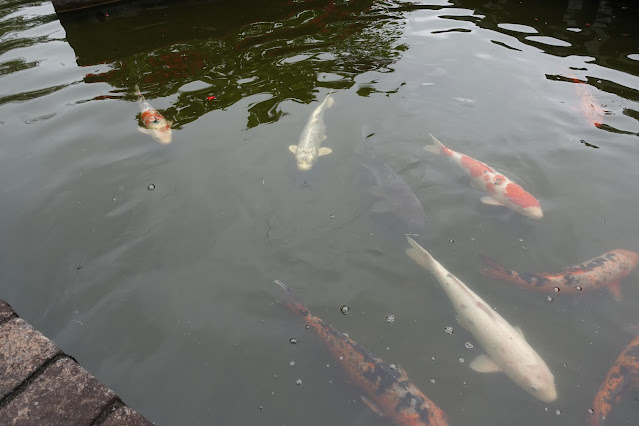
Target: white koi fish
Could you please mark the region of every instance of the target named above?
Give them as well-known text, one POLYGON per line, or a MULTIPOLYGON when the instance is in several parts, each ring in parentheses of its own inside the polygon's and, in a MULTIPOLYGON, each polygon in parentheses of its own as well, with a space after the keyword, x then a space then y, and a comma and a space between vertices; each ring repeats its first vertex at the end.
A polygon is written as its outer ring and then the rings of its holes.
POLYGON ((433 274, 451 301, 457 314, 457 320, 461 326, 471 333, 487 354, 480 355, 470 363, 470 367, 477 372, 487 373, 502 371, 521 388, 544 402, 551 402, 558 398, 553 375, 543 360, 527 342, 519 328, 514 328, 484 301, 438 262, 423 248, 411 238, 407 237, 411 247, 406 249, 406 253, 421 266, 433 274))
POLYGON ((145 127, 138 127, 138 130, 142 133, 148 134, 161 144, 165 145, 171 143, 172 139, 172 133, 171 126, 174 122, 170 120, 168 121, 147 102, 141 93, 138 84, 135 88, 141 111, 141 117, 145 127))
POLYGON ((446 156, 450 161, 464 169, 470 178, 471 185, 476 188, 484 191, 490 195, 482 197, 481 201, 486 204, 504 206, 532 219, 539 219, 543 217, 543 213, 538 200, 520 186, 491 167, 482 162, 470 157, 447 148, 438 140, 434 136, 430 135, 436 144, 425 146, 425 149, 433 153, 446 156))
POLYGON ((321 104, 314 110, 309 119, 300 136, 298 144, 289 146, 289 149, 295 156, 298 169, 302 171, 307 171, 312 168, 318 157, 330 154, 332 150, 326 147, 321 147, 322 142, 327 138, 325 131, 326 128, 323 119, 324 111, 332 106, 334 101, 332 97, 329 93, 321 104))

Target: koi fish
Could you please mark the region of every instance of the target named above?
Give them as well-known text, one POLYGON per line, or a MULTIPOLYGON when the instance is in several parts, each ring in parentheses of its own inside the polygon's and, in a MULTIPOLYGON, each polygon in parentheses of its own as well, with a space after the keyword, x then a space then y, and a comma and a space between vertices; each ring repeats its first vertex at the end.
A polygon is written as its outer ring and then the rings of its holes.
POLYGON ((519 273, 511 270, 484 256, 480 255, 486 266, 482 271, 483 275, 492 278, 506 280, 517 284, 524 288, 547 292, 556 292, 557 287, 561 293, 574 293, 606 287, 617 300, 621 299, 620 281, 627 276, 636 266, 639 260, 639 254, 626 250, 620 249, 607 252, 597 258, 591 259, 581 264, 573 266, 559 273, 519 273))
POLYGON ((320 156, 331 154, 332 149, 320 146, 327 137, 325 133, 326 128, 323 119, 324 111, 332 106, 334 102, 333 98, 329 93, 321 104, 314 110, 309 119, 300 136, 298 144, 289 146, 289 149, 295 156, 298 169, 302 171, 307 171, 311 169, 320 156))
POLYGON ((619 403, 625 394, 632 394, 628 390, 639 388, 639 334, 621 353, 609 370, 605 379, 595 397, 593 401, 593 409, 594 413, 590 417, 590 426, 601 426, 611 424, 606 421, 615 404, 619 403))
POLYGON ((161 144, 165 145, 171 143, 172 139, 172 133, 171 126, 174 122, 171 120, 167 121, 162 115, 149 104, 141 93, 138 85, 135 85, 136 94, 137 96, 141 111, 141 117, 145 127, 138 126, 138 130, 142 133, 148 134, 161 144))
POLYGON ((421 232, 424 226, 425 220, 425 212, 419 200, 404 179, 399 175, 385 162, 376 156, 374 151, 366 141, 366 136, 362 133, 361 151, 365 159, 364 165, 371 173, 375 180, 375 185, 370 188, 369 192, 378 198, 370 209, 374 212, 393 212, 401 219, 404 224, 408 226, 411 232, 421 232))
POLYGON ((463 169, 469 175, 471 186, 484 191, 489 194, 480 199, 484 204, 504 206, 530 218, 539 219, 543 217, 543 213, 537 199, 536 199, 519 185, 515 183, 491 167, 482 162, 470 157, 447 148, 441 142, 431 135, 435 143, 424 147, 426 150, 439 155, 443 155, 463 169))
POLYGON ((569 80, 575 84, 575 89, 580 101, 580 107, 583 115, 588 122, 598 128, 602 125, 606 112, 595 99, 588 87, 587 82, 576 78, 571 72, 570 74, 569 80))
POLYGON ((470 332, 486 352, 476 358, 470 363, 470 367, 477 372, 486 373, 502 371, 521 388, 544 402, 551 402, 558 398, 553 375, 544 361, 525 339, 520 329, 512 326, 482 299, 432 257, 428 252, 411 238, 407 237, 411 247, 406 249, 406 254, 421 266, 433 274, 451 301, 457 314, 457 320, 460 325, 470 332))
POLYGON ((330 351, 354 384, 364 393, 362 400, 378 414, 390 418, 395 425, 420 426, 448 426, 446 414, 418 389, 408 378, 404 369, 388 364, 379 358, 373 355, 357 343, 327 324, 319 318, 311 314, 307 307, 302 304, 288 287, 277 279, 275 283, 286 293, 285 306, 294 313, 301 317, 328 347, 330 351))

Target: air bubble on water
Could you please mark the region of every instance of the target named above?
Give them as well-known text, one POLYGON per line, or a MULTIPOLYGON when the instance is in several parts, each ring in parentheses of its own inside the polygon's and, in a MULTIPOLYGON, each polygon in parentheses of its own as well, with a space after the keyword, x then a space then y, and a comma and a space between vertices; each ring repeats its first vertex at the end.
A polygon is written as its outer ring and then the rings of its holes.
POLYGON ((296 384, 299 386, 303 384, 301 383, 303 383, 301 379, 297 379, 296 384))
POLYGON ((588 411, 589 414, 593 415, 595 413, 593 409, 591 408, 589 408, 588 411))
POLYGON ((431 379, 430 381, 433 385, 434 383, 435 385, 436 381, 435 379, 431 379))
POLYGON ((435 361, 436 359, 435 355, 434 357, 433 355, 431 358, 432 361, 435 361))
POLYGON ((464 363, 465 362, 464 358, 461 358, 460 356, 459 361, 460 363, 464 363))
POLYGON ((336 218, 335 217, 335 214, 330 214, 329 218, 332 219, 336 218))
POLYGON ((448 239, 449 243, 454 243, 454 239, 450 238, 448 239))
POLYGON ((393 370, 397 370, 397 366, 394 364, 389 364, 389 368, 393 370))
POLYGON ((468 349, 472 349, 474 347, 472 343, 471 342, 467 342, 466 341, 465 346, 468 349))
POLYGON ((306 329, 310 329, 310 325, 306 324, 305 327, 306 329))
POLYGON ((349 337, 348 333, 344 332, 343 331, 342 335, 348 338, 349 337))
POLYGON ((564 362, 563 365, 565 367, 569 366, 568 365, 568 364, 564 362))
POLYGON ((578 285, 578 286, 575 287, 576 291, 582 291, 582 287, 578 285))
POLYGON ((522 242, 525 240, 523 238, 519 238, 519 241, 522 242))
POLYGON ((289 339, 289 342, 292 344, 296 344, 298 343, 298 339, 294 337, 293 337, 289 339))
POLYGON ((153 184, 149 184, 151 185, 148 185, 147 189, 149 190, 153 190, 155 189, 155 185, 153 184))
POLYGON ((554 291, 555 293, 559 293, 560 292, 560 288, 558 287, 554 287, 554 291))
POLYGON ((345 358, 342 356, 340 356, 339 359, 342 360, 345 358))
POLYGON ((295 361, 290 361, 289 365, 292 366, 296 365, 295 364, 295 361))
POLYGON ((475 237, 471 237, 471 241, 475 241, 475 237))
POLYGON ((452 335, 454 331, 453 327, 452 326, 448 326, 444 328, 445 333, 450 334, 448 335, 452 335))
POLYGON ((350 313, 351 309, 348 305, 342 305, 340 308, 341 313, 345 315, 348 315, 350 313))
POLYGON ((556 411, 556 415, 560 415, 561 413, 561 412, 558 408, 556 411))
POLYGON ((551 296, 547 296, 546 300, 549 302, 552 302, 553 300, 553 298, 551 296))
POLYGON ((392 314, 390 314, 386 316, 386 322, 391 323, 393 323, 395 320, 395 316, 392 314))

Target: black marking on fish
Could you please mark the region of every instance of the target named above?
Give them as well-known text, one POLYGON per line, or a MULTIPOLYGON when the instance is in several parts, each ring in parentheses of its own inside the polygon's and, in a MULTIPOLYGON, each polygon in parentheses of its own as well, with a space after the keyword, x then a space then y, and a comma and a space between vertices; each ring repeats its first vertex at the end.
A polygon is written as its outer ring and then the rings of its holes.
POLYGON ((546 285, 550 280, 543 275, 536 273, 524 272, 519 274, 519 277, 527 283, 535 286, 540 287, 546 285))

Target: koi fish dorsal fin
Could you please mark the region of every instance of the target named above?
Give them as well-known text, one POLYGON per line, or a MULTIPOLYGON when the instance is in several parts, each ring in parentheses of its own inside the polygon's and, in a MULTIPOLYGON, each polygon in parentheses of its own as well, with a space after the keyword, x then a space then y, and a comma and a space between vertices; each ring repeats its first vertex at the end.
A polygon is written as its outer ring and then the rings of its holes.
POLYGON ((471 369, 478 372, 483 373, 488 373, 499 372, 503 370, 498 366, 493 359, 486 354, 483 354, 476 357, 470 364, 471 369))
POLYGON ((441 154, 446 148, 440 141, 431 134, 429 134, 433 140, 434 144, 425 146, 424 149, 432 153, 437 154, 441 154))

